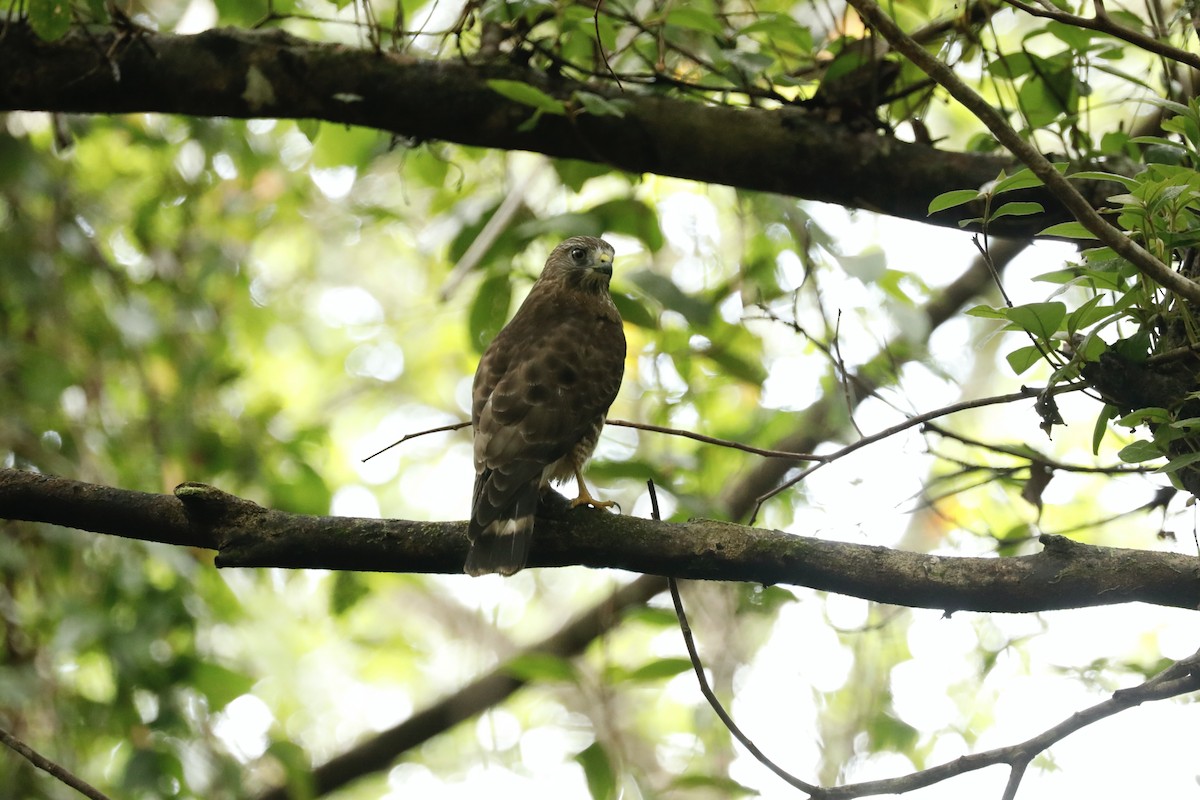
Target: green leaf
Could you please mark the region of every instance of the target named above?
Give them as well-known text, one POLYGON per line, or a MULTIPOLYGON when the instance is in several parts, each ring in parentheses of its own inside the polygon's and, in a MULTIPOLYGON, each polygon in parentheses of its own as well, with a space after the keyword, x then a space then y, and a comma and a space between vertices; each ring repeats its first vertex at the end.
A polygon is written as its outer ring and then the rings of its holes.
MULTIPOLYGON (((756 796, 761 795, 759 791, 741 784, 734 780, 725 776, 704 775, 695 773, 689 773, 676 777, 669 785, 671 789, 697 790, 712 789, 711 796, 722 797, 756 796)), ((688 797, 693 796, 694 792, 689 792, 681 796, 688 797)), ((702 796, 709 796, 709 792, 702 796)))
POLYGON ((629 672, 624 678, 629 681, 641 681, 648 682, 670 678, 693 669, 690 660, 682 658, 662 658, 647 663, 629 672))
POLYGON ((1044 209, 1040 203, 1034 202, 1009 202, 1002 205, 989 215, 989 219, 995 219, 1006 216, 1023 216, 1043 213, 1044 209))
POLYGON ((513 676, 528 681, 555 682, 574 682, 577 677, 574 665, 568 660, 552 654, 533 652, 514 657, 503 665, 503 670, 513 676))
POLYGON ((978 305, 964 312, 966 315, 976 317, 988 319, 993 319, 1008 320, 1007 308, 998 308, 986 305, 978 305))
POLYGON ((309 118, 295 120, 296 127, 308 140, 311 143, 316 141, 320 133, 322 127, 321 120, 309 118))
POLYGON ((1150 332, 1143 329, 1128 337, 1119 340, 1113 343, 1112 349, 1125 358, 1136 363, 1144 363, 1148 357, 1150 345, 1150 332))
POLYGON ((1078 331, 1086 328, 1109 315, 1113 310, 1111 305, 1101 303, 1105 296, 1097 295, 1087 301, 1068 316, 1066 328, 1068 334, 1073 334, 1078 331))
POLYGON ((1013 307, 1007 310, 1007 316, 1015 324, 1040 340, 1047 341, 1060 330, 1066 315, 1066 307, 1064 303, 1054 301, 1050 302, 1031 303, 1013 307))
POLYGON ((1165 464, 1157 469, 1156 472, 1176 472, 1200 461, 1200 452, 1191 452, 1172 458, 1165 464))
POLYGON ((583 107, 586 112, 595 116, 613 116, 624 119, 625 109, 629 105, 628 101, 618 100, 611 100, 600 95, 582 91, 576 91, 573 96, 583 107))
POLYGON ((595 177, 613 175, 613 170, 609 165, 568 159, 554 159, 553 164, 556 172, 564 184, 574 192, 579 192, 587 181, 595 177))
POLYGON ((608 754, 599 742, 595 742, 587 748, 576 755, 575 760, 583 768, 590 796, 594 800, 614 800, 617 796, 616 775, 608 754))
POLYGON ((566 115, 566 107, 564 103, 539 89, 525 82, 499 79, 491 79, 485 82, 492 90, 510 100, 529 106, 542 112, 557 115, 566 115))
POLYGON ((470 341, 475 350, 481 353, 501 329, 507 320, 511 301, 511 284, 507 275, 496 273, 488 276, 481 284, 469 311, 468 326, 470 341))
POLYGON ((343 570, 335 574, 330 592, 330 608, 335 616, 341 616, 353 607, 370 592, 363 577, 357 573, 343 570))
POLYGON ((28 19, 30 25, 38 37, 46 41, 55 41, 67 33, 71 23, 71 15, 70 2, 66 0, 28 0, 28 19))
MULTIPOLYGON (((1044 181, 1027 168, 1022 168, 1012 175, 1000 178, 991 188, 990 194, 997 195, 1007 192, 1042 186, 1044 181)), ((1052 164, 1053 168, 1060 173, 1064 173, 1069 165, 1065 162, 1057 162, 1052 164)))
POLYGON ((1097 237, 1078 222, 1074 221, 1056 224, 1048 227, 1039 232, 1036 236, 1048 236, 1087 240, 1088 239, 1095 240, 1097 237))
POLYGON ((764 38, 774 45, 789 44, 802 52, 811 50, 813 42, 811 31, 794 19, 791 15, 783 13, 765 13, 760 11, 761 17, 737 31, 737 36, 749 36, 760 33, 765 34, 764 38))
POLYGON ((889 713, 881 713, 869 721, 867 731, 873 752, 881 750, 888 750, 898 752, 909 752, 915 745, 919 736, 915 728, 889 713))
POLYGON ((847 274, 864 283, 874 283, 878 281, 886 274, 887 268, 886 254, 875 245, 855 255, 840 255, 836 258, 847 274))
POLYGON ((707 12, 697 9, 684 6, 680 6, 671 10, 665 20, 667 24, 711 34, 715 36, 723 36, 725 32, 722 26, 711 12, 707 12))
POLYGON ((741 341, 732 340, 729 344, 714 342, 712 346, 697 351, 721 367, 726 375, 760 387, 767 377, 767 372, 762 362, 761 351, 745 352, 745 346, 755 347, 759 344, 752 336, 744 335, 740 337, 741 341), (737 347, 739 343, 744 347, 737 347))
POLYGON ((1160 458, 1164 455, 1160 448, 1154 442, 1145 440, 1137 440, 1121 449, 1117 455, 1122 462, 1129 463, 1137 463, 1160 458))
POLYGON ((1170 412, 1163 408, 1155 407, 1148 407, 1133 411, 1121 417, 1115 424, 1121 427, 1132 429, 1144 424, 1159 423, 1170 423, 1172 419, 1170 412))
POLYGON ((191 671, 191 685, 207 698, 211 711, 218 711, 224 708, 229 702, 250 691, 255 681, 246 675, 217 664, 204 661, 195 663, 191 671))
POLYGON ((1035 346, 1029 345, 1017 349, 1009 353, 1006 357, 1006 359, 1016 375, 1020 375, 1031 367, 1042 358, 1042 352, 1035 346))
POLYGON ((1075 88, 1073 72, 1067 70, 1043 71, 1026 78, 1018 91, 1018 102, 1030 128, 1035 129, 1049 126, 1058 120, 1062 115, 1074 113, 1078 100, 1078 93, 1075 88))
POLYGON ((1081 28, 1054 20, 1049 20, 1044 29, 1074 50, 1085 51, 1088 47, 1095 32, 1090 30, 1081 28))
POLYGON ((658 330, 658 318, 639 300, 631 295, 614 291, 612 294, 612 298, 624 322, 649 330, 658 330))
POLYGON ((1140 185, 1137 180, 1121 175, 1099 171, 1082 171, 1066 176, 1071 179, 1079 179, 1107 181, 1120 183, 1130 190, 1136 189, 1140 185))
POLYGON ((1092 454, 1097 456, 1100 445, 1108 429, 1106 424, 1119 414, 1119 410, 1114 406, 1110 404, 1105 404, 1098 415, 1093 431, 1092 442, 1092 454))
POLYGON ((643 290, 646 294, 660 302, 664 308, 680 313, 691 325, 702 328, 708 326, 713 316, 712 305, 684 293, 668 278, 650 270, 641 270, 630 275, 629 280, 643 290))
POLYGON ((321 168, 344 166, 354 166, 364 172, 377 155, 383 151, 387 141, 378 131, 362 127, 335 125, 322 125, 319 135, 313 143, 312 162, 314 166, 321 168))
POLYGON ((267 751, 283 768, 286 778, 287 798, 314 798, 318 796, 314 784, 311 758, 306 750, 292 741, 276 741, 271 743, 267 751))
POLYGON ((673 627, 678 623, 678 618, 675 612, 669 609, 650 606, 636 606, 621 614, 623 620, 637 622, 658 628, 673 627))
POLYGON ((598 218, 603 229, 615 233, 625 234, 639 239, 652 251, 658 251, 665 244, 655 208, 640 200, 629 198, 621 198, 602 203, 591 208, 587 213, 598 218))
POLYGON ((930 202, 927 214, 931 215, 940 211, 974 201, 981 196, 977 190, 961 189, 943 193, 937 196, 930 202))
POLYGON ((996 59, 990 61, 987 65, 987 71, 994 76, 1011 80, 1028 74, 1033 70, 1033 64, 1030 55, 1025 52, 1017 52, 1003 55, 996 59))

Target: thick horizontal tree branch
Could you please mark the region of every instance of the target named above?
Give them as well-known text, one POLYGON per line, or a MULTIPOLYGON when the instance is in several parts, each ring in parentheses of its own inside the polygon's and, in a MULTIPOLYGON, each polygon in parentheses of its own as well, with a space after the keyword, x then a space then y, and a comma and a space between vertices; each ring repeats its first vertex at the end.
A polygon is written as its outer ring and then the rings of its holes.
MULTIPOLYGON (((23 24, 0 25, 0 111, 16 110, 103 114, 155 112, 207 117, 316 119, 380 129, 414 142, 436 140, 598 162, 635 173, 647 172, 794 196, 952 226, 961 218, 981 216, 983 207, 965 206, 927 218, 928 201, 944 191, 982 186, 1019 163, 1004 156, 943 151, 871 132, 855 132, 796 105, 772 110, 707 104, 673 98, 650 88, 615 95, 612 87, 583 83, 507 63, 475 65, 459 60, 430 60, 304 40, 279 31, 213 30, 190 36, 108 30, 74 31, 56 42, 41 41, 23 24), (522 80, 569 103, 576 90, 603 94, 626 101, 624 116, 543 115, 530 130, 521 130, 533 109, 506 99, 488 87, 488 79, 522 80)), ((1046 214, 997 218, 989 227, 994 235, 1030 236, 1047 225, 1072 218, 1052 196, 1036 190, 1029 195, 1043 203, 1046 214)), ((1095 184, 1094 202, 1101 204, 1111 188, 1095 184)))
MULTIPOLYGON (((903 606, 957 610, 1026 612, 1140 601, 1158 605, 1192 608, 1200 607, 1200 559, 1178 554, 1089 546, 1056 536, 1042 536, 1043 552, 1012 558, 948 557, 899 551, 877 546, 828 541, 710 520, 668 523, 579 509, 560 519, 540 519, 529 565, 549 568, 577 564, 683 578, 805 586, 903 606)), ((173 496, 109 489, 7 468, 0 471, 0 518, 48 522, 101 533, 217 549, 217 566, 339 569, 382 572, 460 573, 466 552, 465 522, 433 522, 309 516, 267 509, 202 484, 182 484, 173 496)))

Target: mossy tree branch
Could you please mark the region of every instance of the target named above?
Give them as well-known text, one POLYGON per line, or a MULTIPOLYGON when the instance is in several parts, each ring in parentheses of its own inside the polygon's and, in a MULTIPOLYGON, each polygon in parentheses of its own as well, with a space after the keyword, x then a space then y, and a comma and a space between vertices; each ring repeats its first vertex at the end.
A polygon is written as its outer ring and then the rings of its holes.
MULTIPOLYGON (((575 81, 506 62, 472 64, 462 60, 428 60, 305 40, 279 31, 213 30, 191 36, 108 30, 74 31, 56 42, 41 41, 23 23, 0 27, 0 110, 102 114, 153 112, 208 117, 312 119, 379 129, 413 143, 434 140, 592 161, 635 173, 652 173, 824 201, 947 226, 983 213, 982 205, 968 205, 927 217, 928 201, 946 191, 980 186, 1020 164, 1009 156, 940 150, 867 131, 852 131, 800 106, 766 109, 705 104, 646 89, 621 93, 613 87, 575 81), (626 104, 623 117, 585 114, 543 115, 531 129, 521 130, 533 111, 494 92, 486 82, 492 79, 520 80, 564 101, 570 108, 576 91, 605 94, 626 104)), ((1034 190, 1028 197, 1044 204, 1045 214, 996 219, 988 227, 992 235, 1026 237, 1071 216, 1051 194, 1034 190)), ((1111 188, 1097 185, 1092 201, 1100 205, 1111 188)))
MULTIPOLYGON (((957 610, 1027 612, 1138 601, 1187 608, 1200 607, 1200 559, 1184 555, 1083 545, 1058 536, 1042 536, 1043 550, 1035 555, 1010 558, 950 557, 905 552, 877 546, 828 541, 712 520, 666 523, 580 509, 560 519, 541 520, 529 564, 536 567, 581 565, 692 579, 792 584, 904 606, 957 610)), ((302 568, 453 574, 461 571, 466 552, 465 522, 433 522, 310 516, 270 510, 202 484, 182 484, 172 496, 122 490, 16 470, 0 470, 0 518, 37 521, 144 540, 216 549, 216 566, 302 568)))

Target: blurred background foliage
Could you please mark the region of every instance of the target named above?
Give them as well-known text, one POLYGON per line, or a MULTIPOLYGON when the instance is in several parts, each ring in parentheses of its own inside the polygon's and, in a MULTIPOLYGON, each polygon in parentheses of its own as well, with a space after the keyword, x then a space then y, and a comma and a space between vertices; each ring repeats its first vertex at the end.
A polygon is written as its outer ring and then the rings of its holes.
MULTIPOLYGON (((471 378, 480 350, 517 307, 554 242, 570 234, 604 234, 619 250, 613 287, 630 339, 625 385, 611 415, 769 448, 806 436, 822 452, 933 407, 1015 388, 992 322, 958 317, 932 331, 922 309, 976 257, 969 237, 798 201, 523 154, 393 140, 379 132, 311 122, 207 120, 155 116, 67 117, 14 113, 0 120, 0 445, 3 464, 152 493, 197 480, 276 508, 315 514, 462 519, 471 483, 469 432, 430 434, 364 463, 362 459, 402 435, 466 419, 471 378), (878 389, 863 399, 846 374, 862 368, 878 389)), ((7 521, 0 556, 0 724, 120 798, 242 797, 287 781, 304 798, 306 768, 403 719, 558 626, 630 576, 577 569, 526 572, 511 580, 262 570, 216 573, 211 554, 7 521)), ((953 621, 809 591, 743 586, 689 586, 686 597, 714 685, 762 746, 802 775, 828 781, 876 777, 934 763, 1008 733, 997 699, 1013 681, 1038 679, 1077 705, 1182 651, 1174 614, 1106 611, 1107 638, 1069 648, 1051 635, 1062 614, 1009 619, 959 614, 953 621)), ((614 3, 524 2, 424 3, 166 1, 125 4, 120 19, 166 31, 266 23, 315 39, 456 59, 488 52, 712 102, 773 105, 803 100, 863 125, 984 151, 995 142, 905 64, 873 58, 854 15, 837 4, 614 3)), ((579 659, 521 661, 532 688, 405 756, 395 767, 336 793, 342 798, 522 791, 526 796, 729 797, 779 788, 737 748, 697 694, 672 613, 657 602, 632 614, 579 659)), ((1162 479, 1058 470, 1051 490, 1021 499, 1035 465, 1031 458, 914 430, 829 467, 762 506, 758 523, 806 534, 951 554, 1030 553, 1038 531, 1067 531, 1088 542, 1165 548, 1188 518, 1155 501, 1162 479)), ((1024 133, 1071 157, 1138 157, 1127 128, 1130 104, 1175 90, 1173 69, 1114 39, 984 4, 918 2, 893 3, 891 13, 1007 110, 1024 133)), ((754 488, 758 456, 675 437, 608 427, 590 474, 629 514, 649 514, 645 480, 654 479, 669 517, 748 517, 752 509, 728 498, 754 488)), ((1073 424, 1047 440, 1028 404, 954 417, 955 432, 994 444, 1031 443, 1058 459, 1091 467, 1113 465, 1122 433, 1092 455, 1093 400, 1061 401, 1073 424)), ((28 1, 23 8, 44 37, 61 36, 72 21, 111 22, 109 5, 28 1)), ((1016 302, 1043 301, 1054 289, 1028 279, 1075 255, 1065 246, 1035 248, 1007 272, 1016 302)), ((72 792, 10 755, 0 756, 0 798, 61 798, 72 792)), ((1186 9, 1157 5, 1165 30, 1186 22, 1186 9)), ((1145 28, 1143 15, 1121 11, 1123 22, 1145 28)), ((1047 379, 1045 364, 1023 380, 1047 379)))

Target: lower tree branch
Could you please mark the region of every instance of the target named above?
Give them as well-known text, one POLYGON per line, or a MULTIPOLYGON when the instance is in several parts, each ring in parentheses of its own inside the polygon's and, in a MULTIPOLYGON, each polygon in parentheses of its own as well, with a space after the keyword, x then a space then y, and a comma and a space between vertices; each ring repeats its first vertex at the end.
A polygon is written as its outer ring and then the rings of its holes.
MULTIPOLYGON (((375 735, 314 769, 312 777, 312 788, 315 796, 324 795, 368 774, 388 767, 402 754, 499 703, 524 686, 527 681, 515 675, 507 668, 510 660, 394 727, 375 735)), ((620 623, 624 610, 644 603, 667 588, 667 580, 656 576, 643 576, 622 587, 591 608, 586 610, 546 639, 521 651, 514 659, 533 654, 549 654, 565 658, 581 653, 589 643, 620 623)), ((257 800, 289 800, 287 787, 281 786, 262 793, 257 800)))
POLYGON ((17 753, 28 761, 34 766, 44 771, 62 783, 74 789, 90 800, 111 800, 108 796, 60 765, 37 752, 6 730, 0 729, 0 743, 17 753))
MULTIPOLYGON (((558 519, 540 519, 529 565, 544 567, 580 565, 683 578, 797 585, 905 606, 956 610, 1026 612, 1140 601, 1158 605, 1192 608, 1200 607, 1200 559, 1179 554, 1090 546, 1056 536, 1041 536, 1044 549, 1039 554, 1010 558, 952 557, 903 552, 882 547, 823 540, 711 520, 668 523, 578 509, 558 519)), ((464 523, 308 516, 267 509, 201 484, 182 484, 173 496, 110 489, 24 471, 0 469, 0 518, 39 521, 132 538, 217 549, 217 567, 270 567, 455 574, 461 572, 467 548, 464 523)))
POLYGON ((1161 673, 1135 687, 1115 692, 1109 699, 1074 714, 1064 721, 1021 743, 961 757, 951 762, 896 778, 865 782, 818 790, 811 796, 816 800, 840 800, 884 794, 900 794, 928 786, 958 775, 995 765, 1006 764, 1010 766, 1010 777, 1003 796, 1004 800, 1012 799, 1026 770, 1035 757, 1071 734, 1098 721, 1143 703, 1175 697, 1200 690, 1200 651, 1173 664, 1161 673))

